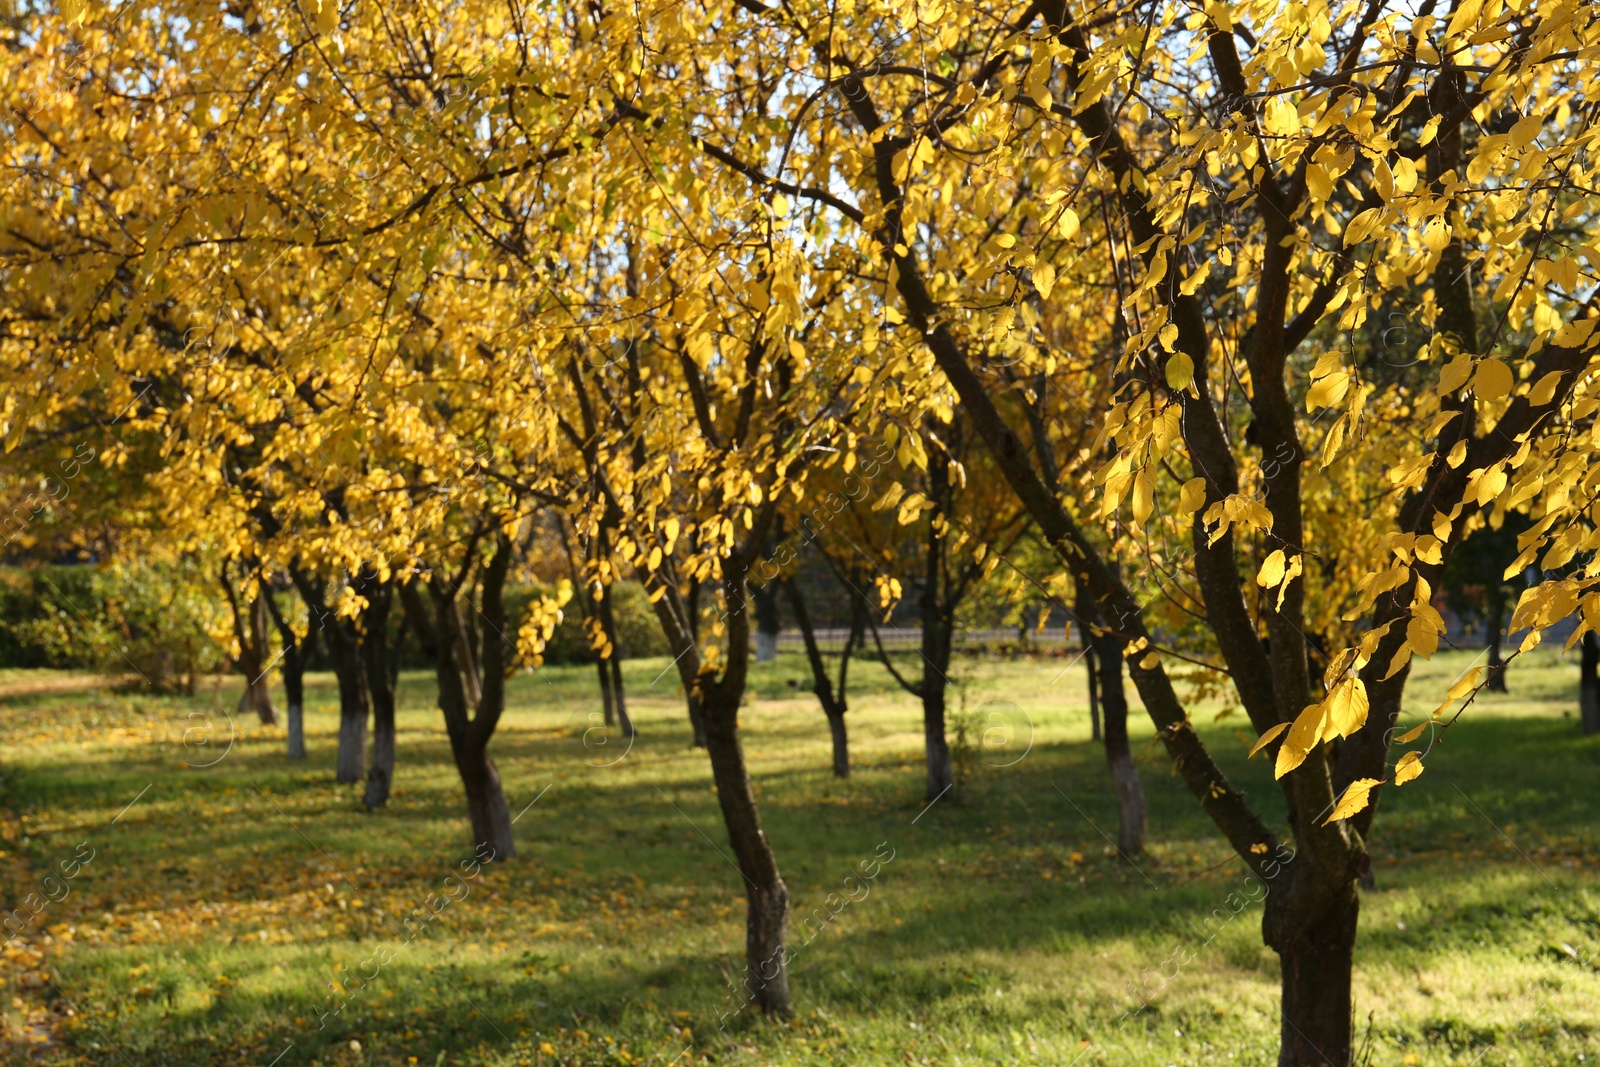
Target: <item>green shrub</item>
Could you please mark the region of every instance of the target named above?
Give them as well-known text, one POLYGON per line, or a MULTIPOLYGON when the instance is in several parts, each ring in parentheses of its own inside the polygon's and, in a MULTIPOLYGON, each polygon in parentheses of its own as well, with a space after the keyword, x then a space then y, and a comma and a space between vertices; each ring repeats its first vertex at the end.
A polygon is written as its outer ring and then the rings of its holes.
POLYGON ((0 578, 0 665, 90 670, 130 676, 134 684, 162 691, 192 691, 196 675, 220 667, 224 653, 218 639, 227 626, 217 594, 197 565, 186 562, 157 564, 53 565, 9 569, 0 578))

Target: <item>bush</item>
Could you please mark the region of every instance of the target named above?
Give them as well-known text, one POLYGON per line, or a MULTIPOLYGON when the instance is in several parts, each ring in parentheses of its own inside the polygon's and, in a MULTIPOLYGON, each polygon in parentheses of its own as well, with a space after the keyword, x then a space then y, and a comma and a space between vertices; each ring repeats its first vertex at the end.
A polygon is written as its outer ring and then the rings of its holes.
MULTIPOLYGON (((618 632, 616 639, 623 658, 647 657, 666 654, 667 647, 653 608, 642 585, 636 582, 620 582, 612 587, 613 612, 618 632)), ((585 610, 591 606, 582 600, 588 594, 580 588, 563 609, 563 619, 550 639, 544 653, 545 662, 558 665, 595 663, 597 658, 584 627, 585 610)), ((507 620, 514 626, 521 624, 529 605, 543 595, 555 595, 555 586, 537 583, 506 590, 507 620)))
POLYGON ((47 565, 6 571, 0 577, 0 665, 26 668, 47 667, 139 675, 138 682, 160 691, 192 691, 196 675, 219 668, 225 655, 217 637, 227 629, 216 594, 195 565, 185 562, 174 564, 89 565, 47 565))

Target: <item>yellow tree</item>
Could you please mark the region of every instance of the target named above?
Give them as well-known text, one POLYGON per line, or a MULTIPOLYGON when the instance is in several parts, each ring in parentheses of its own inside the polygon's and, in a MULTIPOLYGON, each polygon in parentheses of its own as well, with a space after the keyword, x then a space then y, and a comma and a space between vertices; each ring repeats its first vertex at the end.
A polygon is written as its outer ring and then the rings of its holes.
MULTIPOLYGON (((1585 436, 1569 432, 1592 415, 1586 152, 1594 135, 1581 89, 1597 23, 1575 6, 1461 2, 1447 13, 1391 11, 1382 2, 1127 6, 902 4, 835 6, 748 2, 625 19, 598 28, 591 66, 663 160, 722 162, 728 177, 827 209, 820 244, 858 251, 867 280, 919 345, 885 346, 884 361, 905 377, 941 374, 1035 521, 1126 646, 1132 680, 1184 780, 1244 861, 1271 886, 1263 934, 1283 962, 1283 1064, 1350 1062, 1350 965, 1375 789, 1421 773, 1417 752, 1388 763, 1409 658, 1434 652, 1441 627, 1431 596, 1465 518, 1478 508, 1523 506, 1539 514, 1524 555, 1562 562, 1585 543, 1585 436), (1007 338, 1022 287, 1073 300, 1056 282, 1082 242, 1080 204, 1092 191, 1113 208, 1108 247, 1117 257, 1126 327, 1124 399, 1102 421, 1116 452, 1103 473, 1102 516, 1126 506, 1141 525, 1165 499, 1190 527, 1184 566, 1236 695, 1276 761, 1295 845, 1291 853, 1222 772, 1188 721, 1142 597, 1114 569, 1083 523, 1090 501, 1063 502, 1031 459, 986 360, 1007 338), (1430 331, 1408 376, 1362 371, 1365 317, 1399 292, 1430 331), (1384 470, 1383 490, 1356 521, 1373 536, 1350 538, 1355 464, 1384 470), (1312 673, 1310 618, 1357 623, 1312 673)), ((1578 609, 1589 578, 1574 575, 1524 597, 1516 623, 1540 629, 1578 609)), ((813 275, 822 288, 837 263, 819 250, 813 275)))

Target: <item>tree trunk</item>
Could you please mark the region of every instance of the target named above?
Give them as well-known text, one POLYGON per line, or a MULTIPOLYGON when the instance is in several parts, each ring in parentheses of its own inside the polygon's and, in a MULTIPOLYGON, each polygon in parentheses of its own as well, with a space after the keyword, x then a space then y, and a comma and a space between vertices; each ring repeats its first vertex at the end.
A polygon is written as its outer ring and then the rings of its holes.
POLYGON ((1505 675, 1506 664, 1503 659, 1502 646, 1504 635, 1505 593, 1498 580, 1493 579, 1488 593, 1489 605, 1487 624, 1489 642, 1487 691, 1504 693, 1508 691, 1505 675))
POLYGON ((1127 728, 1127 704, 1122 671, 1122 639, 1108 631, 1093 638, 1094 657, 1099 677, 1100 701, 1103 713, 1105 751, 1119 813, 1117 847, 1125 858, 1142 853, 1146 824, 1146 805, 1141 783, 1132 758, 1127 728))
POLYGON ((864 609, 857 599, 852 600, 852 627, 841 651, 840 679, 837 694, 829 676, 804 599, 797 585, 792 579, 784 578, 780 584, 789 600, 800 630, 813 678, 813 690, 829 723, 833 749, 833 771, 837 778, 849 777, 849 760, 847 730, 844 717, 848 709, 846 690, 847 672, 853 644, 864 622, 864 609))
MULTIPOLYGON (((655 572, 641 571, 673 662, 668 669, 677 669, 683 688, 695 747, 705 748, 707 744, 705 720, 698 677, 700 663, 690 606, 679 593, 671 564, 664 560, 661 569, 655 572)), ((691 585, 691 592, 697 591, 698 585, 691 585)))
POLYGON ((615 725, 616 719, 612 685, 612 679, 607 660, 598 657, 596 663, 603 708, 604 725, 609 728, 615 725))
POLYGON ((482 746, 464 745, 456 754, 456 762, 466 795, 474 845, 480 854, 487 852, 490 859, 503 860, 515 857, 515 848, 509 807, 496 766, 482 746))
POLYGON ((1075 583, 1075 594, 1074 611, 1079 632, 1083 658, 1086 666, 1089 711, 1091 720, 1091 741, 1098 741, 1102 739, 1097 670, 1090 620, 1094 615, 1093 600, 1085 581, 1080 577, 1075 583))
POLYGON ((270 640, 269 635, 269 622, 264 581, 258 587, 257 596, 250 606, 250 634, 253 650, 250 679, 247 691, 251 696, 251 701, 262 725, 277 725, 278 718, 272 702, 270 684, 268 680, 270 640))
POLYGON ((267 607, 264 599, 263 586, 259 581, 257 596, 242 610, 232 584, 228 565, 224 564, 221 571, 221 580, 232 614, 235 636, 239 646, 238 666, 245 683, 235 711, 241 716, 255 713, 262 725, 276 725, 278 720, 271 698, 270 686, 265 677, 268 667, 267 607))
POLYGON ((390 669, 388 634, 388 623, 393 591, 389 583, 363 582, 359 588, 370 604, 364 613, 365 630, 360 641, 373 720, 373 741, 363 802, 370 811, 385 806, 390 793, 395 766, 395 701, 394 676, 390 669))
POLYGON ((307 756, 304 736, 303 713, 303 705, 299 702, 290 702, 287 709, 288 725, 287 758, 294 760, 305 760, 307 756))
POLYGON ((281 662, 287 710, 287 757, 292 760, 302 760, 306 758, 303 717, 305 668, 314 638, 314 631, 309 633, 304 641, 299 638, 279 609, 271 587, 263 586, 262 599, 279 633, 284 650, 281 662))
POLYGON ((611 674, 611 686, 620 730, 623 737, 632 738, 638 734, 627 709, 620 657, 615 654, 608 662, 611 674))
POLYGON ((290 760, 302 760, 307 757, 304 735, 303 715, 305 659, 304 651, 301 646, 291 642, 286 643, 282 669, 287 708, 287 725, 288 731, 287 754, 290 760))
POLYGON ((1586 736, 1600 733, 1600 640, 1593 631, 1584 633, 1580 643, 1580 679, 1579 696, 1581 729, 1586 736))
POLYGON ((724 693, 704 701, 702 709, 706 722, 707 747, 724 821, 738 866, 744 878, 747 903, 746 989, 762 1012, 787 1016, 790 1006, 785 939, 789 895, 762 827, 745 763, 737 722, 739 694, 724 693))
MULTIPOLYGON (((467 799, 473 843, 483 862, 513 858, 515 851, 511 817, 500 778, 487 749, 504 708, 505 648, 500 640, 486 640, 482 646, 483 664, 462 662, 458 656, 471 651, 473 645, 463 638, 457 588, 434 578, 427 587, 433 611, 425 605, 418 581, 408 582, 399 588, 402 605, 424 648, 434 650, 439 703, 454 758, 467 799)), ((511 541, 501 534, 493 560, 483 569, 481 609, 488 631, 497 635, 506 631, 503 591, 513 549, 511 541)))
POLYGON ((921 610, 923 667, 920 688, 924 715, 927 782, 926 798, 930 803, 954 788, 952 761, 945 728, 947 672, 950 637, 947 631, 950 621, 941 592, 944 571, 943 560, 944 540, 938 529, 937 517, 948 511, 949 495, 948 471, 942 454, 928 466, 929 498, 939 504, 941 509, 929 513, 926 548, 927 555, 921 610))
POLYGON ((922 700, 924 719, 927 781, 926 798, 930 803, 954 788, 952 759, 945 732, 945 687, 942 680, 933 678, 931 670, 925 677, 922 700))
POLYGON ((1099 695, 1098 674, 1098 666, 1092 645, 1084 649, 1088 686, 1088 699, 1091 722, 1091 741, 1102 741, 1102 730, 1099 695))
POLYGON ((777 597, 777 588, 769 580, 751 591, 756 621, 756 662, 768 662, 777 658, 777 640, 780 629, 780 620, 777 597))
POLYGON ((337 620, 332 623, 333 631, 334 661, 340 693, 340 724, 336 771, 336 780, 342 783, 353 783, 361 780, 364 770, 369 697, 358 639, 345 622, 337 620))
POLYGON ((839 778, 848 778, 850 773, 850 762, 846 721, 842 712, 827 714, 832 742, 832 765, 835 776, 839 778))
POLYGON ((1342 885, 1330 902, 1310 903, 1292 882, 1281 890, 1273 886, 1263 921, 1264 938, 1279 953, 1282 992, 1279 1067, 1350 1067, 1353 1057, 1351 978, 1360 901, 1352 884, 1342 885))
POLYGON ((611 649, 610 657, 602 663, 602 668, 609 670, 609 686, 608 691, 611 704, 606 718, 607 726, 612 725, 614 711, 616 721, 624 738, 633 738, 637 734, 627 711, 621 666, 622 651, 615 619, 612 588, 609 584, 604 587, 598 609, 599 620, 611 649))

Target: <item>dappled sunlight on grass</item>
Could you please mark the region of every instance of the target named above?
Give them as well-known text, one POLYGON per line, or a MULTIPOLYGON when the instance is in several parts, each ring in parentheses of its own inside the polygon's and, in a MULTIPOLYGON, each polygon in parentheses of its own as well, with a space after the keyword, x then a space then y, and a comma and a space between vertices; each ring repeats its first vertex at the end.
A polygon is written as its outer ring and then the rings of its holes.
MULTIPOLYGON (((0 679, 7 810, 0 866, 18 934, 7 946, 8 1016, 16 1062, 109 1064, 455 1064, 1272 1063, 1276 1050, 1277 961, 1260 942, 1260 892, 1184 791, 1142 719, 1132 730, 1150 802, 1150 851, 1129 866, 1108 846, 1116 815, 1100 749, 1089 743, 1081 666, 1064 659, 960 660, 952 715, 966 718, 963 795, 925 805, 919 710, 875 664, 853 669, 850 780, 829 775, 827 733, 796 654, 756 667, 742 722, 763 817, 791 892, 796 1018, 779 1025, 740 1010, 744 909, 703 752, 691 748, 681 697, 665 660, 627 664, 637 743, 597 734, 593 668, 548 668, 513 680, 508 711, 492 746, 515 815, 519 858, 473 871, 461 792, 426 674, 401 679, 397 781, 387 810, 365 813, 356 787, 332 782, 338 711, 331 677, 310 679, 307 763, 284 759, 282 730, 230 719, 238 683, 175 699, 86 686, 84 678, 19 671, 0 679)), ((1543 650, 1511 669, 1511 694, 1483 696, 1433 750, 1420 780, 1385 794, 1374 841, 1376 888, 1365 892, 1356 979, 1357 1022, 1373 1064, 1569 1063, 1600 1048, 1600 985, 1589 962, 1600 947, 1600 840, 1594 821, 1600 742, 1580 738, 1574 717, 1576 671, 1543 650)), ((1263 760, 1246 763, 1244 721, 1201 707, 1194 716, 1229 773, 1280 828, 1283 804, 1263 760)), ((1418 667, 1407 708, 1420 718, 1471 656, 1452 652, 1418 667)))

